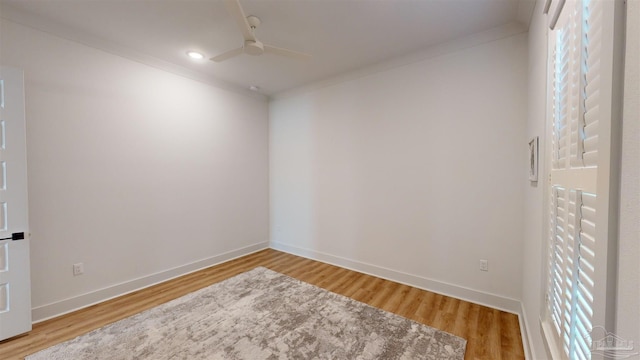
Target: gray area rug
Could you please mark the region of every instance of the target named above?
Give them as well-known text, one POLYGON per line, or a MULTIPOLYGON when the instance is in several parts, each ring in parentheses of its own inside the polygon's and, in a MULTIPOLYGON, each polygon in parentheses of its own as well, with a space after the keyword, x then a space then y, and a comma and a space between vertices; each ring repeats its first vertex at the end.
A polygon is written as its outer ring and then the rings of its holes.
POLYGON ((26 357, 25 360, 88 359, 326 359, 463 359, 466 340, 286 276, 260 267, 78 337, 26 357))

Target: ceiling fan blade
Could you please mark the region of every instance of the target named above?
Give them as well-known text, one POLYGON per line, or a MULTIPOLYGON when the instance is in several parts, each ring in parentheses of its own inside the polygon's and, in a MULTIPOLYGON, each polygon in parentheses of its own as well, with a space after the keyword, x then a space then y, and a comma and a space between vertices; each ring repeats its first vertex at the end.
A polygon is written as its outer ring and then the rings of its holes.
POLYGON ((239 55, 243 53, 243 49, 242 47, 240 48, 234 49, 221 54, 211 58, 209 59, 215 62, 220 62, 239 55))
POLYGON ((226 0, 226 5, 229 12, 234 18, 239 27, 242 32, 245 42, 246 40, 257 41, 250 25, 247 20, 246 16, 242 7, 239 0, 226 0))
POLYGON ((270 53, 274 54, 302 60, 309 60, 312 56, 308 54, 287 49, 277 47, 264 44, 264 50, 266 53, 270 53))

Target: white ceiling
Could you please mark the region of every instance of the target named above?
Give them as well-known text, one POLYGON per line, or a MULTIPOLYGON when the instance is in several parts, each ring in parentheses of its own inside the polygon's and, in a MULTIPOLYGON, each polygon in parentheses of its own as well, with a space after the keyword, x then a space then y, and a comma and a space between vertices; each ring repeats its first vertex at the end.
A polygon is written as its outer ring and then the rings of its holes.
POLYGON ((242 45, 242 35, 222 1, 166 0, 66 0, 32 1, 18 0, 1 0, 1 17, 82 42, 94 47, 147 62, 163 63, 165 68, 177 69, 233 87, 247 88, 252 85, 259 86, 263 94, 270 95, 419 51, 438 44, 507 24, 518 22, 527 27, 532 7, 532 0, 241 0, 246 14, 260 16, 262 23, 255 33, 263 42, 312 54, 313 60, 303 61, 266 54, 259 56, 244 55, 219 63, 206 60, 195 61, 184 55, 188 49, 202 51, 207 58, 242 45))

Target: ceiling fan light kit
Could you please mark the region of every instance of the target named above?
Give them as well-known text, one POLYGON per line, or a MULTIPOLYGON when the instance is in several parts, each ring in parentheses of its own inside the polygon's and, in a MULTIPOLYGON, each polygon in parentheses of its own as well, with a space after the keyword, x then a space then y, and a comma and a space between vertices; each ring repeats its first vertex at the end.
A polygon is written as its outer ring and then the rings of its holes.
POLYGON ((216 62, 220 62, 242 54, 257 56, 261 55, 266 52, 269 53, 301 60, 307 60, 312 57, 308 54, 264 44, 258 40, 255 34, 255 29, 261 24, 261 20, 256 16, 252 15, 246 16, 242 7, 238 0, 226 0, 228 10, 235 19, 244 37, 244 42, 242 47, 234 49, 213 57, 209 60, 216 62))
POLYGON ((205 56, 201 53, 200 52, 191 50, 192 51, 187 51, 186 53, 189 57, 193 59, 200 60, 205 58, 205 56))

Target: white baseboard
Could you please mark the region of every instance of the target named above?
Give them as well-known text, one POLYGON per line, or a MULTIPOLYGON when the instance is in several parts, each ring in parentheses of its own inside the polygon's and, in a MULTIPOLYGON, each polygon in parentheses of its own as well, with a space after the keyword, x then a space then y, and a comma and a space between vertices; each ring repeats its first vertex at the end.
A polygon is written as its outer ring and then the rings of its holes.
POLYGON ((338 266, 370 275, 440 294, 508 312, 521 315, 521 302, 517 300, 475 290, 467 288, 390 269, 313 250, 301 248, 277 242, 271 242, 271 248, 285 252, 338 266))
POLYGON ((32 309, 32 318, 34 323, 39 322, 71 312, 130 293, 145 288, 215 265, 262 250, 269 248, 269 242, 263 242, 248 246, 184 265, 108 287, 63 300, 41 306, 32 309))
POLYGON ((524 303, 521 302, 521 308, 519 316, 520 329, 523 342, 524 351, 526 360, 531 360, 536 359, 533 350, 533 342, 531 336, 530 327, 528 326, 528 322, 525 314, 524 303))

